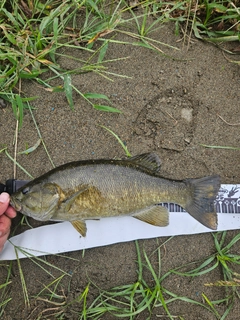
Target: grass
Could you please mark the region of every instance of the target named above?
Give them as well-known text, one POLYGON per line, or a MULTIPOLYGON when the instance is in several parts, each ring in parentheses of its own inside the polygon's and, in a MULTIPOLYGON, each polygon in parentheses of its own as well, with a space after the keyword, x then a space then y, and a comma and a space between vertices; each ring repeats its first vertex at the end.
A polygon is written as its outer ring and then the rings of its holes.
POLYGON ((232 247, 238 243, 240 239, 240 234, 237 234, 228 244, 224 243, 226 242, 227 231, 219 232, 212 234, 213 236, 216 252, 204 260, 198 267, 186 272, 180 272, 179 268, 169 271, 182 276, 195 277, 210 273, 219 268, 223 277, 223 280, 216 281, 215 283, 206 283, 205 286, 215 286, 222 287, 226 289, 226 293, 225 298, 220 301, 210 301, 206 295, 202 293, 203 298, 212 310, 215 315, 217 319, 225 319, 231 310, 234 304, 235 300, 240 298, 239 283, 239 274, 234 271, 234 269, 238 270, 240 263, 240 256, 236 254, 232 253, 232 247), (215 306, 224 302, 226 306, 225 312, 221 316, 217 311, 215 306))
MULTIPOLYGON (((28 1, 2 0, 0 6, 0 97, 10 103, 16 120, 18 132, 24 125, 24 112, 30 112, 37 131, 39 138, 33 146, 28 146, 21 153, 30 155, 42 144, 53 167, 53 163, 34 117, 32 104, 38 96, 28 97, 23 90, 23 82, 32 81, 48 92, 64 92, 70 109, 74 110, 73 92, 75 92, 92 107, 100 111, 122 113, 114 107, 106 95, 95 92, 82 92, 73 82, 74 75, 92 72, 111 81, 116 77, 127 77, 127 75, 117 74, 108 69, 108 64, 121 59, 107 59, 109 45, 127 45, 142 46, 159 54, 165 55, 165 48, 176 50, 177 49, 150 37, 152 33, 170 21, 174 23, 176 36, 182 33, 185 39, 192 34, 202 40, 212 42, 233 56, 234 52, 226 51, 223 44, 230 41, 240 41, 239 12, 239 1, 169 1, 165 2, 155 1, 140 1, 134 10, 124 1, 85 0, 66 1, 50 0, 42 1, 36 0, 28 1), (59 63, 61 57, 66 57, 78 63, 79 69, 65 70, 59 63), (119 33, 129 37, 129 41, 121 41, 116 38, 119 33), (75 50, 81 53, 77 56, 68 54, 68 50, 75 50), (135 25, 135 32, 129 32, 129 25, 135 25)), ((164 317, 170 319, 184 319, 185 315, 174 315, 171 308, 175 301, 188 304, 190 308, 196 305, 207 310, 209 315, 222 320, 226 319, 239 297, 240 276, 238 270, 240 259, 233 249, 239 242, 239 234, 226 244, 226 232, 213 234, 214 253, 200 262, 194 262, 162 273, 161 266, 163 262, 161 256, 160 247, 150 256, 136 244, 137 263, 136 281, 105 290, 100 288, 89 279, 89 283, 72 300, 68 302, 69 287, 63 284, 66 278, 71 279, 71 275, 43 258, 28 257, 35 265, 37 270, 50 276, 50 283, 42 283, 43 289, 32 298, 25 278, 27 274, 18 258, 17 266, 25 304, 33 308, 32 303, 43 302, 48 306, 39 312, 37 319, 44 319, 51 316, 57 319, 63 319, 69 308, 76 307, 76 318, 81 319, 103 319, 108 313, 117 318, 137 319, 140 314, 146 315, 145 319, 151 319, 153 313, 158 318, 164 317), (224 291, 224 298, 217 300, 210 299, 207 292, 201 294, 202 301, 170 291, 165 283, 174 276, 186 278, 202 277, 217 271, 221 270, 222 278, 212 283, 206 283, 205 287, 221 287, 224 291), (153 256, 157 262, 157 267, 151 263, 153 256), (89 298, 90 294, 97 291, 95 298, 89 298), (218 305, 224 306, 223 311, 219 311, 218 305), (59 275, 53 276, 53 270, 57 271, 59 275)), ((14 279, 14 263, 0 265, 5 280, 0 284, 0 318, 6 314, 8 305, 12 299, 12 283, 14 279)), ((128 149, 117 135, 110 129, 103 127, 115 136, 124 149, 125 153, 130 156, 128 149)), ((0 149, 17 165, 21 165, 8 152, 7 147, 0 149)), ((222 146, 208 146, 204 147, 218 148, 222 146)), ((27 174, 32 177, 24 168, 20 167, 27 174)), ((16 252, 24 249, 16 248, 16 252)), ((229 59, 235 63, 240 62, 229 59)))
MULTIPOLYGON (((21 98, 20 96, 24 95, 21 88, 23 79, 33 80, 42 86, 47 90, 53 92, 60 91, 64 91, 69 105, 73 110, 72 90, 75 90, 95 108, 100 108, 102 105, 96 105, 91 102, 91 98, 95 99, 97 94, 86 96, 80 92, 71 84, 71 72, 62 69, 57 62, 59 56, 63 54, 64 50, 68 48, 81 50, 89 52, 90 56, 87 61, 83 61, 82 67, 74 73, 82 73, 93 71, 100 73, 104 57, 104 50, 95 51, 84 45, 91 34, 86 34, 86 29, 88 18, 93 23, 95 15, 100 20, 102 16, 97 9, 97 6, 91 1, 66 1, 62 3, 58 1, 46 1, 44 5, 37 0, 24 6, 19 5, 17 1, 12 0, 1 2, 0 9, 0 31, 1 42, 0 49, 1 72, 0 83, 0 96, 12 104, 13 111, 17 119, 19 119, 19 128, 22 124, 23 114, 23 109, 26 108, 25 102, 30 102, 38 97, 31 97, 21 98), (76 22, 77 16, 82 9, 89 11, 86 16, 86 20, 81 30, 77 29, 76 22), (53 77, 43 80, 42 75, 50 70, 61 82, 58 86, 51 86, 50 83, 53 77), (99 60, 95 63, 91 63, 92 57, 99 53, 99 60)), ((106 111, 111 111, 120 112, 118 110, 104 106, 106 111)), ((104 95, 100 95, 96 98, 106 99, 104 95)))
POLYGON ((108 98, 102 94, 82 92, 72 83, 72 75, 90 72, 94 72, 105 77, 122 75, 109 73, 106 66, 108 62, 105 57, 110 43, 121 43, 113 40, 116 33, 122 33, 137 40, 132 44, 144 46, 164 55, 164 49, 160 48, 168 45, 149 38, 150 33, 159 28, 167 22, 174 21, 176 26, 176 34, 183 27, 183 23, 191 29, 196 37, 217 43, 229 41, 239 41, 239 2, 222 1, 172 2, 148 1, 142 1, 136 6, 140 9, 134 12, 125 1, 111 1, 107 3, 103 0, 94 1, 90 0, 83 1, 79 0, 71 1, 47 0, 43 3, 38 0, 29 1, 20 3, 14 0, 3 0, 0 5, 0 96, 11 104, 15 116, 19 121, 19 128, 21 128, 23 119, 23 110, 27 108, 26 103, 39 97, 25 97, 22 88, 22 80, 34 81, 48 91, 53 92, 61 91, 65 93, 69 106, 74 110, 74 104, 72 95, 74 90, 93 107, 98 110, 110 112, 122 112, 111 106, 94 103, 92 100, 96 99, 110 102, 108 98), (64 70, 58 62, 61 56, 66 56, 70 59, 77 60, 81 66, 74 70, 64 70), (85 58, 70 56, 65 53, 67 49, 76 50, 84 53, 85 58), (129 32, 126 27, 134 22, 136 26, 136 33, 129 32), (59 84, 54 86, 51 84, 53 79, 58 79, 59 84), (103 44, 98 48, 93 47, 97 41, 103 44), (153 16, 156 20, 149 22, 148 16, 153 16), (50 72, 53 76, 48 78, 44 75, 50 72), (131 17, 126 13, 130 13, 131 17))
POLYGON ((240 260, 240 256, 232 253, 231 250, 234 245, 238 243, 240 235, 235 236, 227 245, 225 242, 227 232, 213 234, 216 252, 202 262, 196 262, 170 270, 164 274, 161 274, 161 254, 160 250, 163 245, 158 247, 156 251, 149 257, 143 248, 142 252, 136 240, 137 260, 137 278, 136 282, 116 287, 108 291, 102 290, 96 286, 100 293, 94 301, 83 309, 80 319, 100 319, 109 313, 116 318, 137 319, 137 315, 144 313, 146 319, 152 319, 154 313, 156 318, 156 313, 164 316, 164 314, 170 319, 184 319, 184 315, 172 315, 171 310, 171 304, 176 301, 180 301, 193 306, 196 305, 206 309, 210 315, 214 315, 216 319, 226 319, 234 304, 235 299, 239 299, 239 279, 236 279, 236 273, 232 272, 232 267, 238 267, 240 260), (203 302, 191 299, 185 296, 181 296, 167 289, 164 284, 167 279, 171 278, 172 274, 176 274, 180 277, 198 277, 213 271, 220 266, 224 280, 211 284, 204 284, 207 286, 215 285, 220 286, 226 289, 226 297, 217 301, 211 301, 206 294, 202 293, 203 302), (216 307, 224 303, 225 305, 224 311, 220 314, 216 307), (158 261, 156 270, 150 261, 154 257, 153 261, 158 261), (199 264, 196 268, 189 270, 190 265, 199 264), (145 279, 146 275, 146 270, 148 274, 147 279, 152 279, 150 283, 145 279), (188 269, 187 271, 181 272, 181 268, 188 269))
MULTIPOLYGON (((166 317, 170 319, 185 319, 185 314, 173 314, 172 309, 172 305, 176 302, 188 304, 190 309, 196 306, 205 309, 209 317, 221 320, 226 319, 233 307, 235 302, 239 297, 240 275, 232 270, 235 266, 239 267, 240 257, 233 253, 233 246, 238 244, 240 236, 236 235, 233 239, 226 244, 226 238, 227 232, 213 234, 214 243, 216 252, 202 261, 194 261, 189 264, 181 266, 163 273, 162 268, 163 260, 161 255, 161 251, 167 243, 171 246, 171 237, 161 245, 151 254, 147 254, 144 248, 140 248, 138 241, 135 242, 136 246, 137 259, 136 264, 136 280, 132 283, 127 283, 104 291, 100 288, 89 279, 89 283, 79 293, 75 292, 74 297, 70 302, 67 297, 71 289, 71 279, 74 275, 69 274, 43 259, 34 257, 27 254, 32 261, 44 272, 50 275, 52 279, 48 284, 42 284, 43 289, 38 294, 31 298, 31 302, 37 307, 40 302, 45 302, 45 308, 38 313, 38 319, 45 319, 53 316, 58 319, 63 319, 70 309, 74 318, 83 320, 88 319, 104 319, 109 313, 113 318, 137 319, 138 315, 142 314, 146 320, 161 317, 166 317), (217 300, 211 300, 206 292, 202 292, 200 297, 197 299, 182 295, 169 290, 167 286, 173 275, 178 277, 177 283, 181 282, 181 278, 191 277, 189 278, 201 277, 206 274, 214 272, 219 266, 223 275, 223 280, 216 281, 215 283, 205 283, 206 288, 212 286, 217 286, 222 288, 225 293, 225 297, 217 300), (55 268, 61 275, 54 276, 46 268, 55 268), (63 284, 67 276, 69 285, 63 284), (96 297, 93 299, 88 297, 94 293, 96 297)), ((25 299, 26 305, 30 303, 27 290, 27 285, 23 279, 22 280, 23 287, 25 291, 25 299)), ((0 289, 5 288, 10 282, 8 277, 0 289)), ((11 298, 6 296, 2 304, 7 303, 11 298)), ((19 270, 22 279, 24 275, 21 266, 19 270)), ((22 250, 19 247, 15 250, 22 250)), ((173 281, 176 283, 176 277, 173 281)))
POLYGON ((4 311, 7 305, 12 299, 8 292, 9 287, 11 284, 11 280, 10 282, 12 267, 12 263, 8 264, 10 265, 6 265, 0 264, 0 268, 3 269, 3 268, 7 269, 7 274, 4 283, 0 284, 0 305, 0 317, 2 317, 4 313, 4 311))
POLYGON ((123 149, 127 157, 131 157, 131 153, 129 151, 127 147, 124 143, 113 131, 108 128, 104 126, 99 126, 106 130, 114 136, 117 140, 123 149))
POLYGON ((201 146, 208 148, 216 149, 220 149, 233 150, 240 150, 240 148, 236 147, 228 146, 219 146, 209 145, 201 144, 201 146))

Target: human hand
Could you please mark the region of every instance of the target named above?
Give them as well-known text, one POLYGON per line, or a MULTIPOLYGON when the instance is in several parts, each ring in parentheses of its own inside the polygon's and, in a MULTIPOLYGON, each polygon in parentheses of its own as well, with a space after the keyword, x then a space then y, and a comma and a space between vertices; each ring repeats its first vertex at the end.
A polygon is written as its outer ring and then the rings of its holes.
POLYGON ((11 222, 11 218, 13 218, 16 216, 16 212, 10 205, 9 207, 10 198, 9 194, 4 192, 1 194, 0 195, 0 252, 1 252, 8 237, 10 232, 11 222))

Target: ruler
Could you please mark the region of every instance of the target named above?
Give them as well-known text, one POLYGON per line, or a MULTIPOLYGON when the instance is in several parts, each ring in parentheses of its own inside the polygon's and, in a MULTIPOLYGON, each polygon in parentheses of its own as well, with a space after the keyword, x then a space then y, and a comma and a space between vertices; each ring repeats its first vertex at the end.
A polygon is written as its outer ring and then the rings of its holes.
MULTIPOLYGON (((217 196, 215 201, 214 202, 216 210, 217 213, 230 214, 240 214, 240 185, 238 184, 235 185, 231 184, 222 184, 220 188, 217 196)), ((183 208, 176 204, 170 203, 161 203, 161 205, 165 206, 168 210, 168 211, 172 213, 175 212, 186 212, 183 208)))

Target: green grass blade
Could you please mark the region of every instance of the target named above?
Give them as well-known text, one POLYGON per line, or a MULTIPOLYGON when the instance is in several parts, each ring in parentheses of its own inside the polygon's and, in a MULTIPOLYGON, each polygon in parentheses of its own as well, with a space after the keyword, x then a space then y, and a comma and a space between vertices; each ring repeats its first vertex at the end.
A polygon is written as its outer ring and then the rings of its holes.
POLYGON ((38 139, 36 143, 31 147, 26 149, 27 150, 25 150, 17 153, 20 154, 25 154, 27 155, 32 152, 36 150, 41 143, 42 141, 42 139, 38 139))
POLYGON ((212 38, 214 37, 211 37, 204 40, 206 40, 212 42, 226 42, 239 41, 239 37, 234 35, 228 35, 230 36, 216 37, 212 38))
POLYGON ((13 281, 8 281, 8 282, 1 284, 0 285, 0 289, 3 289, 4 288, 12 282, 13 281))
POLYGON ((87 6, 91 7, 92 10, 97 13, 100 18, 104 18, 103 17, 97 6, 96 2, 95 4, 96 0, 95 2, 91 0, 86 0, 85 3, 85 5, 89 5, 87 6))
POLYGON ((23 121, 23 111, 24 107, 22 99, 17 93, 15 96, 15 97, 17 105, 17 119, 19 122, 19 129, 21 129, 23 121))
POLYGON ((108 49, 108 47, 109 41, 104 41, 104 42, 101 49, 99 51, 98 61, 97 59, 98 64, 102 63, 106 54, 106 53, 108 49))
POLYGON ((193 277, 199 276, 207 273, 210 271, 214 270, 218 265, 218 262, 217 262, 212 266, 206 269, 206 267, 210 264, 216 259, 215 255, 211 256, 207 259, 198 267, 190 271, 182 272, 178 271, 175 269, 171 270, 172 273, 184 276, 188 276, 193 277))
POLYGON ((206 302, 212 310, 215 315, 217 319, 221 319, 221 317, 219 313, 217 311, 212 303, 204 293, 202 293, 202 296, 206 302))
POLYGON ((223 250, 225 251, 226 250, 230 250, 233 245, 237 243, 240 239, 240 233, 238 233, 229 243, 229 244, 224 247, 223 250))
POLYGON ((124 150, 125 152, 128 157, 131 157, 131 155, 126 146, 118 136, 117 134, 116 134, 110 129, 102 125, 99 126, 103 128, 112 134, 117 140, 120 144, 124 150))
POLYGON ((118 109, 113 107, 102 105, 97 104, 93 104, 93 107, 97 110, 106 112, 117 113, 121 113, 123 112, 118 109))
POLYGON ((87 93, 82 95, 87 99, 104 99, 110 101, 108 97, 107 96, 103 94, 93 93, 87 93))
POLYGON ((208 310, 208 311, 212 312, 212 309, 208 306, 200 302, 194 300, 187 297, 182 296, 178 296, 178 295, 166 289, 164 289, 164 292, 173 298, 171 298, 167 300, 166 299, 166 303, 170 303, 179 300, 184 302, 187 303, 203 307, 203 308, 208 310))
POLYGON ((32 179, 33 179, 33 176, 29 173, 26 171, 27 170, 23 168, 15 159, 11 157, 9 153, 8 153, 6 149, 5 148, 5 152, 9 159, 13 161, 22 171, 32 179))
POLYGON ((18 256, 18 253, 16 249, 15 248, 15 252, 17 260, 18 268, 20 276, 20 278, 22 286, 23 293, 25 304, 29 307, 30 307, 30 303, 28 295, 28 293, 25 280, 23 272, 21 267, 20 260, 18 256))
POLYGON ((68 103, 70 107, 73 110, 74 109, 74 105, 72 95, 72 91, 71 76, 69 74, 65 74, 67 75, 64 75, 64 89, 68 103))
POLYGON ((32 108, 31 107, 27 101, 28 105, 28 108, 34 123, 36 129, 38 133, 40 139, 47 155, 51 164, 54 169, 55 167, 55 166, 48 151, 45 143, 43 139, 40 131, 35 118, 33 114, 32 108))
POLYGON ((228 146, 215 146, 211 145, 199 144, 202 146, 207 148, 220 149, 236 150, 238 150, 239 152, 240 148, 236 147, 228 146))

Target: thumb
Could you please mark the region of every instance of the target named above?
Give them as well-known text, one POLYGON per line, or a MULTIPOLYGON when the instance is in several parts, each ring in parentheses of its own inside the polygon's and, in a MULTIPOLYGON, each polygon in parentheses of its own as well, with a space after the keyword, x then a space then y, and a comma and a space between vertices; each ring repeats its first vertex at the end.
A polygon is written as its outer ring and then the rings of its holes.
POLYGON ((8 193, 4 192, 1 194, 0 195, 0 215, 2 215, 7 209, 9 205, 10 197, 8 193))

